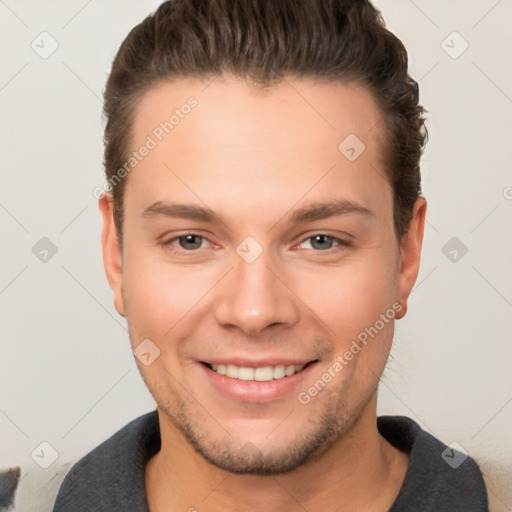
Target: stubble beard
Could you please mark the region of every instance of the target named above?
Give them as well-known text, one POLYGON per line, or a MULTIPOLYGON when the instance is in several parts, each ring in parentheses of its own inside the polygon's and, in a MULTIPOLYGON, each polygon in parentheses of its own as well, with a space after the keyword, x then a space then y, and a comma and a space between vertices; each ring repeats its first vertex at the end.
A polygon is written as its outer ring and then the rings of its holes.
MULTIPOLYGON (((319 414, 307 416, 307 422, 301 428, 301 434, 290 440, 284 445, 267 447, 264 454, 250 439, 235 438, 227 432, 220 438, 212 438, 212 430, 208 431, 208 421, 215 421, 210 418, 206 421, 194 411, 194 406, 204 411, 193 399, 187 400, 179 396, 175 403, 170 407, 157 397, 148 386, 160 409, 169 419, 175 428, 181 433, 192 448, 205 460, 221 470, 236 474, 271 476, 286 474, 300 467, 318 460, 355 426, 372 397, 374 392, 364 401, 350 405, 343 399, 344 391, 327 389, 322 390, 326 395, 322 410, 319 414)), ((287 421, 292 421, 293 413, 279 425, 279 429, 286 428, 287 421)), ((310 406, 297 404, 296 407, 306 407, 310 406)))

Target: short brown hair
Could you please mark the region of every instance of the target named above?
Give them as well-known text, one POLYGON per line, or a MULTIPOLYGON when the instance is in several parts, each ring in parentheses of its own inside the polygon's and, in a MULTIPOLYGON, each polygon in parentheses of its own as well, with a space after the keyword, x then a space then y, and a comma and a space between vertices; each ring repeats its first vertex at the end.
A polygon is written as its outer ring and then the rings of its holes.
MULTIPOLYGON (((367 0, 168 0, 129 32, 115 57, 104 94, 104 115, 106 119, 104 164, 108 183, 112 183, 116 172, 127 161, 131 143, 135 107, 146 91, 161 81, 183 77, 208 78, 226 72, 264 86, 279 82, 284 77, 313 78, 330 81, 355 82, 366 86, 374 96, 382 112, 385 126, 385 170, 394 192, 394 224, 399 239, 407 231, 414 203, 422 191, 419 163, 428 135, 424 125, 424 108, 420 106, 418 85, 408 74, 408 58, 406 49, 399 39, 386 28, 379 11, 367 0)), ((123 199, 126 176, 113 188, 114 218, 119 239, 122 245, 123 199)))

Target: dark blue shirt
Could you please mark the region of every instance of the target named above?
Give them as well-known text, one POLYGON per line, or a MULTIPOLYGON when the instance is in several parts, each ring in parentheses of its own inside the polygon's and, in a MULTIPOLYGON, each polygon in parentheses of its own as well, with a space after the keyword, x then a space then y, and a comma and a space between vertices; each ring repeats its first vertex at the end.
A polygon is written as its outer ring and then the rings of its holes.
MULTIPOLYGON (((73 466, 62 483, 52 512, 124 512, 133 511, 148 512, 144 483, 144 473, 146 462, 160 450, 160 434, 157 410, 155 410, 132 421, 84 457, 73 466)), ((382 436, 398 449, 410 455, 410 462, 403 486, 389 512, 488 512, 487 494, 479 467, 473 459, 449 447, 425 431, 412 419, 402 416, 379 416, 377 420, 378 429, 382 436)))

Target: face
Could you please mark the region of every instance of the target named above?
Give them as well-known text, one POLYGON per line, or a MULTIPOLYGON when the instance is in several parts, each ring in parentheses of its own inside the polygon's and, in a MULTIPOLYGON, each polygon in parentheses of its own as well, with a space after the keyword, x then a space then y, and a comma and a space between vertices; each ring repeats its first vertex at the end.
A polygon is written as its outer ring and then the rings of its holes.
POLYGON ((331 448, 360 418, 373 398, 391 346, 395 318, 403 316, 418 269, 425 204, 417 201, 409 234, 398 242, 393 225, 393 193, 383 171, 382 117, 371 95, 359 85, 286 81, 262 92, 237 79, 224 77, 209 83, 189 79, 163 84, 150 90, 138 104, 134 124, 134 151, 152 140, 156 143, 129 173, 125 191, 122 255, 115 239, 110 199, 99 200, 104 218, 103 241, 105 264, 118 311, 126 314, 133 350, 145 340, 146 365, 136 359, 143 378, 158 404, 163 424, 183 437, 208 461, 225 470, 241 473, 276 474, 291 470, 331 448), (162 125, 177 108, 179 112, 169 133, 162 132, 162 125), (183 107, 191 96, 197 101, 191 109, 183 107))

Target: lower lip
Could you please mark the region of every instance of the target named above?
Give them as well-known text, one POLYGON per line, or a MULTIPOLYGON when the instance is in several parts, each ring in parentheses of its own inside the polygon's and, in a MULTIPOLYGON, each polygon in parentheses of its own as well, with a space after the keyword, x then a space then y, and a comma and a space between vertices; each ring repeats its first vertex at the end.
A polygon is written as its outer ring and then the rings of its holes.
POLYGON ((257 403, 261 403, 273 401, 285 397, 298 387, 311 373, 318 362, 314 362, 293 375, 269 381, 244 381, 219 374, 202 363, 198 363, 204 373, 214 387, 222 393, 237 401, 257 403))

